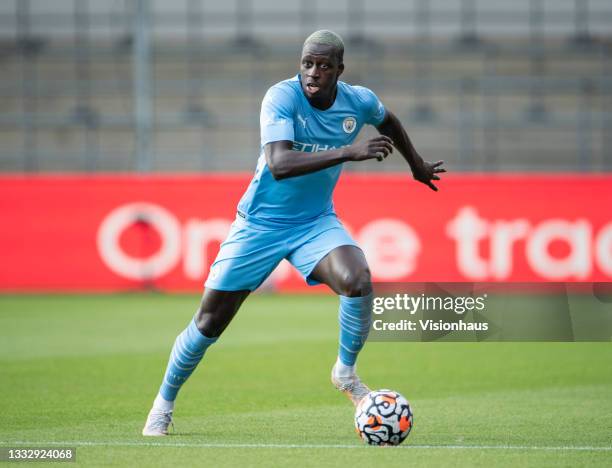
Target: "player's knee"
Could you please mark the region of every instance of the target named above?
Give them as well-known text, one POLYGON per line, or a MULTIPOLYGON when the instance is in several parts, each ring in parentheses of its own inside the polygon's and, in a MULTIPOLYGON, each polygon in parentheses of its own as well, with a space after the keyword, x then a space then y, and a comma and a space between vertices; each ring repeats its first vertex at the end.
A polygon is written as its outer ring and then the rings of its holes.
POLYGON ((248 295, 250 291, 220 291, 207 288, 204 294, 194 321, 199 331, 207 337, 212 338, 219 337, 234 317, 243 301, 248 295))
POLYGON ((212 312, 203 307, 201 305, 195 317, 196 326, 203 335, 209 338, 215 338, 220 336, 228 324, 230 322, 224 316, 218 313, 218 311, 212 312))
POLYGON ((215 319, 214 315, 205 312, 200 309, 195 317, 196 326, 201 333, 205 336, 209 338, 215 338, 219 336, 222 332, 224 328, 219 321, 215 319))
POLYGON ((339 275, 337 287, 339 294, 349 297, 356 297, 365 295, 371 293, 371 275, 368 266, 345 270, 339 275))

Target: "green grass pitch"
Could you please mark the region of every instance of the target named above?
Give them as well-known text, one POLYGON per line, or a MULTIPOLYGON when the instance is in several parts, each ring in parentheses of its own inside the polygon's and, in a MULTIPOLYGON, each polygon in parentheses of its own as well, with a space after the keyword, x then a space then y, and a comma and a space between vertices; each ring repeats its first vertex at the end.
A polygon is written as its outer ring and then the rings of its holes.
POLYGON ((359 360, 360 375, 373 388, 392 388, 406 395, 415 412, 414 429, 405 444, 398 448, 363 446, 352 429, 352 404, 328 382, 337 347, 337 304, 335 296, 253 295, 181 391, 175 413, 175 434, 162 439, 144 438, 139 434, 162 376, 172 342, 191 317, 199 301, 196 296, 139 294, 102 296, 0 296, 0 398, 1 404, 0 445, 65 445, 77 447, 77 465, 88 466, 382 466, 612 466, 612 345, 608 343, 368 343, 359 360))

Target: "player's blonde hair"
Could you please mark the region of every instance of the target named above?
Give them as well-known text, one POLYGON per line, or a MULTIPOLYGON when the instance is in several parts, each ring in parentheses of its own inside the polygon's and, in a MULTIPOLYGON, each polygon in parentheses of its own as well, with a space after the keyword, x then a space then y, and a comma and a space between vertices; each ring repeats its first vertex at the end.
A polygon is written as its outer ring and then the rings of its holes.
POLYGON ((309 36, 308 36, 304 42, 303 47, 305 47, 310 44, 320 44, 332 46, 335 50, 339 63, 343 63, 344 43, 341 37, 336 33, 332 31, 328 30, 319 30, 314 32, 309 36))

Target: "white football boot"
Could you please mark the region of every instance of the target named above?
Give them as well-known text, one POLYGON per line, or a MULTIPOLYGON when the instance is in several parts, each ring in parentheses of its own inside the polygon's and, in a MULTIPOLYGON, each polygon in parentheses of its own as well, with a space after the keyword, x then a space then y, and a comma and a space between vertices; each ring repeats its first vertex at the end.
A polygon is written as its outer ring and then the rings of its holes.
POLYGON ((337 389, 345 394, 352 402, 356 407, 362 399, 371 391, 361 380, 356 374, 346 377, 340 377, 336 375, 336 364, 334 364, 331 374, 331 379, 332 383, 337 389))
POLYGON ((154 408, 152 408, 148 415, 145 425, 142 431, 142 436, 152 436, 156 437, 168 435, 168 427, 172 424, 174 428, 172 416, 173 411, 164 411, 154 408))

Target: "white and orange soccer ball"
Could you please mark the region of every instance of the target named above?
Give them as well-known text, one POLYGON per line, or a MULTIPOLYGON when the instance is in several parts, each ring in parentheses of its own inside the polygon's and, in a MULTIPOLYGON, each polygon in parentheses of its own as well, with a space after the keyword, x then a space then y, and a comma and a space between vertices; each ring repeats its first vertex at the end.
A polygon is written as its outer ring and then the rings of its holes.
POLYGON ((406 439, 413 427, 413 414, 408 401, 400 393, 386 389, 382 389, 371 392, 363 398, 357 406, 355 414, 355 427, 358 434, 368 445, 398 445, 406 439))

